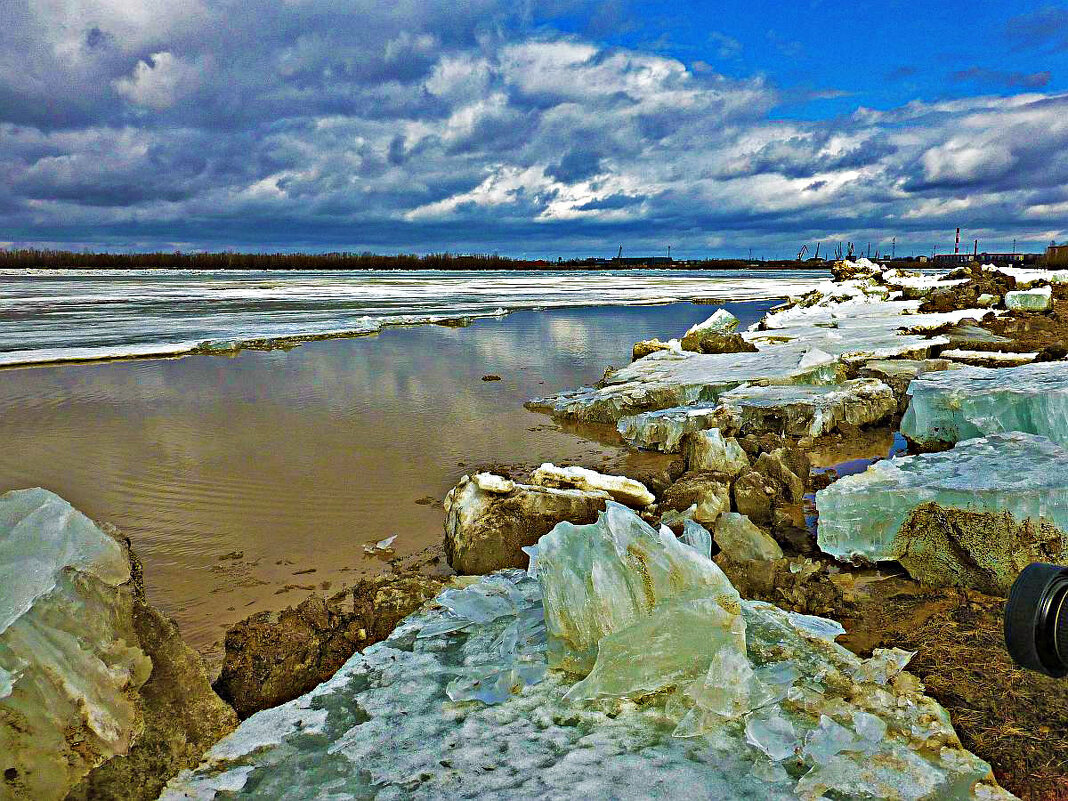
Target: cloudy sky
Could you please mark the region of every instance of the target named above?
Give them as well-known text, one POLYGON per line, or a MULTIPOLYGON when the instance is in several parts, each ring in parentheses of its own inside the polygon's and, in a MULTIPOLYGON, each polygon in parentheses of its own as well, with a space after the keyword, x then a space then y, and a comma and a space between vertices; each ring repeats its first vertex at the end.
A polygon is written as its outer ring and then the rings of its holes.
POLYGON ((1036 2, 861 2, 850 0, 640 3, 627 0, 469 0, 462 2, 339 0, 0 0, 0 244, 126 249, 156 248, 289 250, 478 251, 545 257, 666 251, 678 256, 793 256, 803 242, 851 240, 885 250, 896 236, 898 253, 946 252, 958 225, 985 249, 1041 249, 1048 241, 1068 239, 1068 6, 1036 2))

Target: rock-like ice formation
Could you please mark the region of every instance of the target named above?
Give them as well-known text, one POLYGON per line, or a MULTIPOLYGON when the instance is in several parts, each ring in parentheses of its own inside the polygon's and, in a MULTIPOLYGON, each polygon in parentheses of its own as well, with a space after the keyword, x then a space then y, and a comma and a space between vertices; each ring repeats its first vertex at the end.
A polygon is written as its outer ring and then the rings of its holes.
POLYGON ((657 351, 673 349, 677 350, 681 349, 681 344, 676 340, 671 340, 667 342, 663 342, 655 338, 653 339, 640 341, 634 344, 632 351, 632 362, 657 351))
POLYGON ((1005 305, 1008 310, 1031 311, 1045 311, 1052 307, 1052 287, 1046 286, 1032 289, 1007 292, 1005 296, 1005 305))
POLYGON ((681 348, 688 351, 710 354, 756 351, 756 347, 749 343, 735 332, 739 321, 732 314, 724 309, 719 309, 710 317, 704 321, 691 327, 681 340, 681 348))
POLYGON ((893 414, 897 408, 897 401, 891 388, 876 378, 861 378, 830 386, 759 386, 745 385, 721 395, 719 405, 719 427, 735 435, 758 434, 770 432, 795 436, 819 436, 831 433, 844 423, 860 426, 876 424, 893 414))
POLYGON ((0 780, 0 797, 10 788, 16 798, 61 799, 80 778, 113 755, 125 753, 143 724, 137 691, 151 673, 151 662, 138 645, 132 626, 132 594, 130 565, 119 543, 59 497, 42 489, 12 491, 0 497, 0 766, 6 779, 0 780))
POLYGON ((533 544, 560 521, 591 522, 610 497, 607 492, 525 485, 488 473, 478 473, 474 477, 464 476, 445 498, 445 552, 450 565, 460 574, 485 574, 501 568, 524 566, 528 561, 521 548, 533 544))
POLYGON ((616 426, 624 440, 637 447, 675 453, 686 434, 716 427, 729 435, 741 436, 768 432, 793 436, 819 436, 831 433, 844 423, 860 426, 877 424, 898 410, 898 401, 892 389, 876 378, 859 378, 839 384, 770 386, 746 384, 720 394, 715 402, 654 411, 622 418, 616 426))
POLYGON ((749 459, 735 437, 723 437, 718 428, 693 433, 686 441, 685 452, 687 470, 693 471, 715 471, 734 477, 749 467, 749 459))
POLYGON ((996 369, 970 367, 921 375, 909 385, 911 400, 901 424, 902 435, 923 446, 939 446, 998 432, 1021 431, 1040 435, 1068 446, 1068 366, 1060 362, 1042 362, 1010 368, 996 369))
POLYGON ((544 463, 533 472, 532 480, 535 485, 559 488, 572 488, 595 492, 599 491, 606 492, 619 502, 635 508, 642 508, 654 502, 655 498, 642 482, 625 477, 608 475, 577 466, 558 467, 550 463, 544 463))
POLYGON ((930 584, 970 587, 988 595, 1006 596, 1021 571, 1032 562, 1068 564, 1068 535, 1047 520, 1029 518, 1019 521, 1007 512, 977 511, 942 506, 934 502, 924 504, 913 510, 902 524, 896 538, 905 552, 898 560, 917 580, 930 584))
MULTIPOLYGON (((1020 523, 1029 518, 1068 532, 1068 450, 1040 436, 1015 432, 962 441, 949 451, 879 461, 863 473, 843 477, 815 495, 819 514, 818 543, 822 550, 843 560, 897 560, 929 581, 954 584, 961 555, 941 552, 935 539, 914 527, 903 533, 902 526, 917 507, 932 502, 944 507, 975 512, 1007 513, 1020 523)), ((1035 542, 977 542, 964 548, 973 552, 969 558, 991 576, 990 586, 1001 585, 1033 557, 1065 562, 1064 542, 1060 538, 1050 543, 1039 537, 1035 542), (1019 552, 1006 564, 1005 551, 1019 552)))
POLYGON ((120 540, 101 529, 59 497, 43 489, 12 491, 0 497, 0 799, 113 799, 123 801, 155 797, 167 779, 198 761, 204 750, 237 725, 235 714, 212 690, 201 658, 183 643, 174 624, 145 602, 138 562, 120 540))
POLYGON ((298 797, 303 799, 390 798, 610 799, 619 797, 740 798, 813 801, 827 797, 1004 801, 1013 797, 994 784, 988 765, 963 749, 946 714, 900 666, 896 652, 862 660, 834 643, 838 625, 737 598, 724 576, 699 566, 704 557, 643 525, 632 512, 612 504, 594 531, 565 526, 542 541, 534 566, 539 582, 516 570, 487 578, 468 589, 505 597, 503 604, 474 603, 462 628, 450 628, 457 612, 429 610, 411 617, 386 640, 353 657, 334 678, 300 699, 254 716, 210 752, 202 766, 173 780, 163 800, 298 797), (593 669, 579 682, 565 671, 551 670, 540 680, 506 687, 491 678, 488 699, 456 700, 455 671, 508 665, 516 652, 532 664, 544 645, 536 633, 514 649, 515 633, 543 614, 550 633, 563 612, 569 621, 585 620, 579 646, 588 653, 585 636, 602 632, 593 669), (571 556, 596 568, 584 576, 567 566, 571 556), (579 607, 558 610, 549 593, 579 607), (561 594, 551 588, 558 579, 569 589, 561 594))
POLYGON ((815 363, 805 359, 811 348, 800 343, 786 343, 758 352, 746 353, 702 354, 670 350, 655 352, 611 374, 598 387, 587 387, 528 402, 526 407, 568 419, 614 424, 622 417, 642 412, 714 401, 721 393, 750 381, 765 380, 771 383, 836 383, 841 377, 840 368, 829 355, 815 363))
POLYGON ((771 537, 750 521, 748 517, 739 513, 725 512, 715 521, 714 538, 721 551, 734 561, 759 560, 765 561, 783 558, 781 547, 771 537))

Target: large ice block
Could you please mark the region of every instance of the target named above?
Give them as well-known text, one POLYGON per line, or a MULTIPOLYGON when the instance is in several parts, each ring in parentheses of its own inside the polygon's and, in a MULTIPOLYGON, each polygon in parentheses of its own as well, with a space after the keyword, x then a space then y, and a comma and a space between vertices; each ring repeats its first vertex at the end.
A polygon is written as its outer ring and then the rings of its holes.
POLYGON ((1007 513, 1018 523, 1026 520, 1043 521, 1061 532, 1068 531, 1068 451, 1047 439, 1031 434, 1012 432, 959 442, 952 450, 879 461, 863 473, 843 477, 815 495, 819 514, 818 543, 822 550, 843 560, 897 560, 929 580, 952 584, 961 571, 953 569, 952 561, 962 559, 976 564, 993 577, 1001 571, 1001 586, 1034 556, 1049 561, 1068 561, 1063 536, 1052 542, 1041 536, 1034 542, 977 542, 970 546, 965 538, 957 538, 954 552, 944 556, 932 551, 913 527, 902 535, 902 525, 916 508, 928 503, 973 512, 1007 513), (962 555, 971 546, 970 555, 962 555))
POLYGON ((715 428, 727 435, 740 436, 770 432, 795 436, 819 436, 831 433, 842 423, 863 426, 875 424, 892 415, 898 409, 898 402, 891 388, 876 378, 862 378, 829 385, 769 385, 745 384, 720 394, 715 402, 665 409, 621 418, 617 425, 620 435, 630 444, 643 449, 677 452, 684 436, 689 433, 715 428))
POLYGON ((535 568, 543 592, 550 667, 561 668, 578 675, 586 675, 593 667, 602 638, 634 624, 650 615, 654 608, 686 596, 708 597, 737 615, 739 596, 717 565, 667 532, 659 532, 625 507, 610 501, 596 523, 580 526, 563 522, 539 540, 535 568))
MULTIPOLYGON (((605 636, 605 658, 584 683, 553 669, 540 682, 508 688, 493 680, 488 705, 475 693, 456 701, 449 691, 457 671, 498 658, 499 645, 522 617, 535 618, 542 610, 538 582, 518 570, 481 580, 512 583, 502 594, 517 599, 514 610, 493 618, 474 605, 482 620, 450 633, 439 624, 446 612, 430 608, 405 620, 387 640, 353 656, 331 680, 299 699, 255 715, 209 752, 201 766, 174 779, 161 799, 303 798, 308 799, 407 798, 605 799, 626 797, 731 798, 814 801, 826 797, 1003 801, 1013 797, 995 784, 988 765, 962 748, 947 715, 899 666, 894 653, 862 660, 832 641, 841 627, 761 603, 740 601, 735 616, 745 636, 707 639, 708 627, 731 610, 705 597, 667 599, 660 631, 653 624, 657 611, 605 636), (683 649, 672 662, 649 658, 671 643, 683 649), (706 667, 695 679, 687 665, 698 659, 706 667)), ((655 541, 630 525, 604 537, 620 543, 642 542, 639 552, 661 563, 674 548, 669 539, 655 541)), ((607 560, 641 574, 644 562, 629 552, 600 551, 607 560)), ((678 591, 688 587, 678 574, 678 591)))
POLYGON ((132 624, 131 566, 120 544, 59 497, 41 488, 8 492, 0 497, 0 771, 0 796, 59 800, 91 769, 116 754, 125 753, 141 727, 141 708, 137 691, 151 673, 151 661, 140 648, 132 624), (5 788, 15 788, 15 796, 4 796, 5 788))
POLYGON ((805 383, 837 383, 841 377, 841 369, 829 354, 818 360, 806 358, 813 347, 803 343, 786 343, 757 352, 706 354, 669 350, 655 352, 611 374, 598 387, 586 387, 526 403, 528 408, 565 418, 597 423, 615 423, 622 417, 642 412, 713 401, 721 394, 748 381, 760 380, 782 384, 805 383))
POLYGON ((1052 289, 1049 285, 1032 289, 1011 291, 1005 294, 1005 305, 1007 309, 1018 311, 1045 311, 1052 307, 1052 289))
POLYGON ((909 386, 910 402, 901 424, 901 431, 906 438, 925 446, 938 446, 998 432, 1021 431, 1041 435, 1062 444, 1068 444, 1068 362, 1043 362, 1002 369, 971 367, 919 375, 909 386))
POLYGON ((721 396, 719 404, 719 428, 734 435, 761 434, 769 432, 797 436, 820 436, 834 432, 841 423, 864 426, 876 424, 896 412, 897 402, 891 388, 878 379, 862 378, 847 381, 840 385, 822 386, 764 386, 744 385, 721 396))

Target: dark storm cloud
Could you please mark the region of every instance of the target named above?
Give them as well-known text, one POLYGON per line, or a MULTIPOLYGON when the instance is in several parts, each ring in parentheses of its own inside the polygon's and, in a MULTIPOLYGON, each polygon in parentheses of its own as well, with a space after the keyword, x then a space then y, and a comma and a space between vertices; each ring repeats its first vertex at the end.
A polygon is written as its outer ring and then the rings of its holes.
MULTIPOLYGON (((632 14, 626 3, 457 3, 279 0, 170 3, 166 0, 82 0, 77 10, 62 0, 11 0, 10 24, 0 30, 0 239, 18 241, 140 247, 351 247, 575 252, 627 237, 633 246, 674 237, 694 250, 799 239, 870 238, 891 221, 896 231, 921 233, 957 222, 1045 235, 1068 215, 1068 99, 1037 94, 920 103, 815 122, 775 118, 774 111, 797 94, 781 92, 763 77, 727 78, 706 63, 692 68, 671 57, 615 47, 553 32, 552 15, 567 12, 588 30, 632 14)), ((1044 76, 964 70, 958 79, 1011 89, 1042 88, 1044 76)), ((1056 14, 1013 21, 1019 32, 1041 22, 1045 46, 1056 45, 1056 14)), ((738 55, 730 42, 716 38, 723 59, 738 55)), ((791 50, 791 41, 772 35, 775 45, 791 50)))
POLYGON ((1068 50, 1068 7, 1050 5, 1030 13, 1014 16, 1006 25, 1005 34, 1016 49, 1043 49, 1048 48, 1054 51, 1068 50))
POLYGON ((1034 73, 1009 72, 997 70, 984 69, 976 66, 965 70, 956 71, 951 74, 951 79, 956 82, 970 82, 1011 89, 1038 89, 1043 88, 1049 84, 1052 75, 1048 70, 1034 73))

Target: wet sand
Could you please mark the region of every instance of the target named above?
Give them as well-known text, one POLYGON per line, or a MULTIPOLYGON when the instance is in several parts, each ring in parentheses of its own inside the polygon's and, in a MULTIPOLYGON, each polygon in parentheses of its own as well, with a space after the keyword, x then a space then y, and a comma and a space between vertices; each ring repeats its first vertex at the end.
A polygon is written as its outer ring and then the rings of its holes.
MULTIPOLYGON (((0 370, 0 491, 39 485, 55 491, 93 518, 112 523, 130 537, 144 562, 149 600, 176 618, 188 642, 214 655, 225 629, 250 613, 296 603, 309 593, 353 582, 358 575, 387 569, 383 561, 364 554, 364 545, 396 534, 395 555, 413 554, 442 540, 441 498, 462 474, 479 463, 577 463, 626 469, 665 464, 671 457, 622 450, 612 430, 565 430, 547 417, 521 408, 526 399, 599 380, 607 360, 622 367, 635 340, 679 335, 713 309, 686 303, 651 307, 591 307, 515 313, 500 319, 479 320, 466 329, 429 326, 389 329, 374 337, 314 342, 290 350, 244 351, 233 357, 208 356, 0 370), (492 372, 502 381, 481 381, 492 372)), ((746 324, 757 320, 774 301, 725 305, 746 324)))

